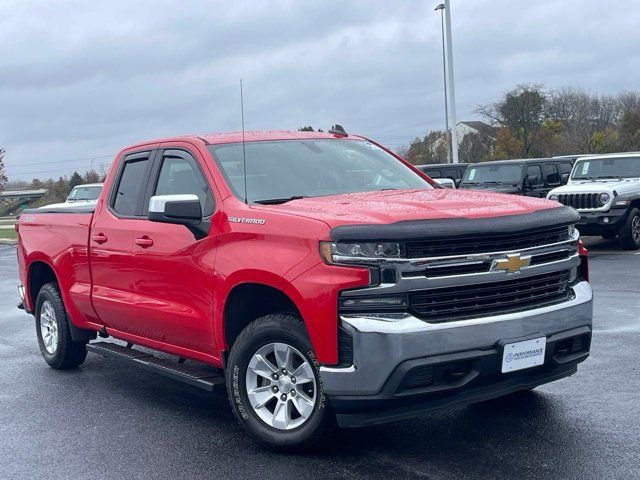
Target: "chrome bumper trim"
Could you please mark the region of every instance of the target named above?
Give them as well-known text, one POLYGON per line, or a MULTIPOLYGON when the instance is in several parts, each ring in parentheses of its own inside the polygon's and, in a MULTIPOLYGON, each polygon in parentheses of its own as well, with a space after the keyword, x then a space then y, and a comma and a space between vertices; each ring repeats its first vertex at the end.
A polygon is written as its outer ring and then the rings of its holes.
POLYGON ((325 391, 329 395, 376 395, 399 364, 408 360, 471 350, 483 350, 494 348, 499 340, 537 334, 548 337, 557 333, 585 326, 591 328, 592 322, 592 291, 588 282, 581 282, 572 287, 576 296, 568 301, 557 304, 520 312, 451 322, 428 323, 409 314, 341 315, 342 327, 349 332, 353 340, 353 365, 347 368, 319 367, 325 391))
POLYGON ((342 322, 347 324, 361 332, 392 333, 410 333, 449 329, 516 320, 530 316, 543 315, 575 306, 592 300, 592 290, 588 282, 581 282, 572 287, 575 295, 571 300, 564 302, 535 309, 492 316, 446 322, 429 323, 408 313, 388 314, 344 314, 340 316, 342 322))

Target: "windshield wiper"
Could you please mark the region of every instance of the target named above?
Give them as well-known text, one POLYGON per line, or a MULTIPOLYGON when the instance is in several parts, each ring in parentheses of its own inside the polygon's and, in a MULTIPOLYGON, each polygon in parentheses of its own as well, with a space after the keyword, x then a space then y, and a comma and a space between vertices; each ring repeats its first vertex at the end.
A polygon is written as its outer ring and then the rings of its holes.
POLYGON ((291 201, 300 199, 309 198, 308 196, 300 195, 289 196, 291 197, 282 198, 278 198, 258 200, 253 202, 254 203, 267 205, 278 204, 282 204, 291 201))
POLYGON ((622 180, 622 177, 617 175, 606 175, 602 176, 595 177, 595 178, 599 179, 603 179, 614 178, 620 180, 622 180))

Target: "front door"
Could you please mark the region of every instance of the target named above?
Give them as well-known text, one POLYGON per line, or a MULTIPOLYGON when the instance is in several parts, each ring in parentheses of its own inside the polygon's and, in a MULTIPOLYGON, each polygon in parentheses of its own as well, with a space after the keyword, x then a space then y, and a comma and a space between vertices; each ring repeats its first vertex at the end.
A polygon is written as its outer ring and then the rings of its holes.
MULTIPOLYGON (((135 315, 135 327, 138 335, 177 347, 207 354, 214 352, 215 343, 212 323, 214 292, 214 277, 215 239, 210 236, 198 241, 186 226, 150 222, 146 218, 136 222, 133 238, 134 252, 132 279, 136 298, 135 315)), ((212 217, 214 210, 214 197, 196 157, 185 150, 174 149, 159 152, 146 201, 154 195, 193 194, 198 195, 204 217, 212 217)))

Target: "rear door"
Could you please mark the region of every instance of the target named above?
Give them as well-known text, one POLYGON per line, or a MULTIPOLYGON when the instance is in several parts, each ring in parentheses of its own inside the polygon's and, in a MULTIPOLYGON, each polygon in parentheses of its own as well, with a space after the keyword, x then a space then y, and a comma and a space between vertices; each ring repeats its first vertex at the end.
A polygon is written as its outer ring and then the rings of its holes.
POLYGON ((142 204, 152 164, 153 150, 127 154, 122 158, 107 198, 98 204, 94 215, 89 239, 92 280, 92 302, 101 322, 108 327, 120 330, 127 324, 130 313, 129 307, 133 299, 132 264, 134 250, 133 235, 136 220, 142 215, 142 204))
MULTIPOLYGON (((136 221, 134 236, 133 282, 136 299, 135 314, 131 327, 138 334, 151 339, 182 348, 211 355, 215 346, 212 324, 214 293, 214 276, 215 238, 209 237, 199 240, 185 226, 150 222, 146 218, 136 221)), ((199 197, 204 218, 212 217, 215 209, 213 192, 196 153, 184 149, 172 148, 158 152, 145 202, 145 212, 152 195, 193 194, 199 197)))

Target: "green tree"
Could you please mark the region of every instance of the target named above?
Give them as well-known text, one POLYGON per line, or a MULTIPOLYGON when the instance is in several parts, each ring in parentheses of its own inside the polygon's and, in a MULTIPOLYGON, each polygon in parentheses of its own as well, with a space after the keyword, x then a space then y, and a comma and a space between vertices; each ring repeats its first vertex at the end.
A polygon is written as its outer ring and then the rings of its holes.
POLYGON ((447 163, 447 150, 445 137, 445 133, 441 131, 429 131, 424 137, 414 139, 404 156, 408 161, 414 164, 447 163))
POLYGON ((484 117, 491 123, 505 129, 512 138, 521 146, 517 156, 525 158, 530 157, 534 152, 534 147, 547 116, 547 99, 542 85, 534 84, 532 85, 519 85, 514 89, 505 93, 501 99, 495 103, 478 106, 475 111, 484 117))
POLYGON ((74 171, 69 181, 69 190, 70 190, 79 185, 83 184, 83 179, 81 175, 76 171, 74 171))
POLYGON ((3 191, 5 185, 8 181, 8 176, 7 178, 4 161, 5 150, 0 148, 0 192, 3 191))
POLYGON ((305 126, 298 128, 298 131, 305 132, 313 132, 315 131, 313 127, 311 126, 305 126))

